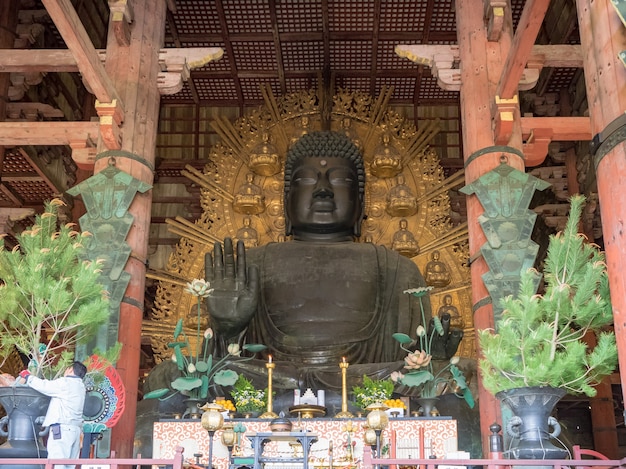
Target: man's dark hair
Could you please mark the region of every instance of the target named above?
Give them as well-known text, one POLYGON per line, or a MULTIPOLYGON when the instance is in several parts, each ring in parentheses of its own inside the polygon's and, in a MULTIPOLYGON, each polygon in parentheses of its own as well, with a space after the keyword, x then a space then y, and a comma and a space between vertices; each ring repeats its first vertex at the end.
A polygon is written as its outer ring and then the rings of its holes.
POLYGON ((81 379, 84 378, 87 372, 87 368, 83 363, 78 361, 74 361, 72 365, 73 374, 81 379))

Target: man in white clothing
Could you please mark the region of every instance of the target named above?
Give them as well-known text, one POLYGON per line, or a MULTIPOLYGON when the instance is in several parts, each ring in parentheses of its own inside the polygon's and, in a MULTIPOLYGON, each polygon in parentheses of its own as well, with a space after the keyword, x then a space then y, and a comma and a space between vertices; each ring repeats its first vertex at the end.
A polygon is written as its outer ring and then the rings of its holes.
MULTIPOLYGON (((78 458, 80 451, 80 444, 83 422, 83 410, 86 394, 86 390, 83 380, 87 370, 83 363, 75 361, 65 372, 63 377, 52 380, 41 379, 32 375, 26 370, 22 371, 20 375, 30 387, 51 398, 47 413, 44 419, 43 426, 49 428, 47 444, 48 459, 73 459, 78 458)), ((56 469, 74 469, 75 465, 56 465, 56 469)))

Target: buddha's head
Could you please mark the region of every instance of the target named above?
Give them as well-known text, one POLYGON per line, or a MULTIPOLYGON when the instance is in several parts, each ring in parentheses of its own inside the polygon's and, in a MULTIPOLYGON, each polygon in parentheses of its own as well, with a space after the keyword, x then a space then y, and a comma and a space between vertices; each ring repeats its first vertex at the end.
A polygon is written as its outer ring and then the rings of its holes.
POLYGON ((287 154, 284 176, 284 193, 286 228, 286 235, 293 234, 295 239, 316 240, 341 240, 360 236, 360 226, 364 216, 365 170, 360 152, 356 145, 345 135, 337 132, 321 131, 306 134, 293 144, 287 154))

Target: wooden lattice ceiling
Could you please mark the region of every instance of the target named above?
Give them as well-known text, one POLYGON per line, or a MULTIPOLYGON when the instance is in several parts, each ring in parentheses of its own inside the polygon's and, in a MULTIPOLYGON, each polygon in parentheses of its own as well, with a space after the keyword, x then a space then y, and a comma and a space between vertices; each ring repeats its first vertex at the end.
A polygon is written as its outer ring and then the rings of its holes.
MULTIPOLYGON (((225 53, 223 58, 191 72, 191 78, 181 92, 163 99, 165 103, 193 103, 217 106, 253 106, 262 102, 260 85, 269 83, 274 93, 279 95, 314 86, 319 75, 326 70, 333 75, 335 86, 376 95, 383 86, 394 86, 391 104, 410 104, 417 105, 458 103, 458 92, 441 90, 427 67, 421 67, 395 54, 394 49, 397 44, 453 44, 457 42, 454 0, 262 0, 238 1, 226 0, 208 1, 178 0, 176 12, 168 14, 166 47, 195 47, 206 46, 223 48, 225 53)), ((541 41, 545 43, 555 41, 565 43, 577 40, 573 18, 567 21, 567 37, 553 37, 558 32, 550 26, 543 29, 541 41)), ((516 25, 525 2, 521 0, 512 0, 513 21, 516 25)), ((565 74, 571 81, 572 71, 558 74, 562 79, 565 74)))
MULTIPOLYGON (((377 95, 383 87, 394 87, 389 105, 430 106, 459 106, 459 92, 441 90, 428 67, 418 65, 395 54, 394 49, 397 44, 457 44, 454 0, 168 0, 169 9, 166 26, 166 47, 220 47, 225 51, 222 58, 192 71, 181 92, 162 97, 162 106, 205 106, 217 109, 255 107, 262 103, 261 86, 269 84, 274 94, 280 95, 314 87, 324 72, 330 76, 335 87, 377 95)), ((36 167, 46 166, 35 156, 49 154, 66 161, 71 151, 31 148, 28 153, 10 153, 0 174, 0 207, 22 206, 40 209, 44 200, 63 186, 36 167), (17 175, 8 164, 16 154, 22 160, 27 154, 36 155, 27 160, 34 163, 17 175)), ((67 120, 87 120, 93 109, 78 73, 69 73, 69 79, 61 79, 60 74, 50 73, 36 89, 37 95, 31 90, 21 98, 22 102, 37 99, 53 107, 59 107, 59 101, 64 101, 67 120)), ((542 44, 579 44, 574 0, 553 0, 536 43, 542 44)), ((535 112, 533 105, 542 103, 541 112, 555 112, 555 107, 537 98, 573 87, 581 73, 581 69, 544 69, 531 99, 522 100, 523 112, 535 112)), ((32 41, 31 48, 67 48, 39 0, 10 0, 20 3, 20 25, 31 23, 43 26, 45 32, 32 41)), ((105 48, 108 13, 108 0, 73 0, 74 5, 96 48, 105 48)), ((156 181, 181 183, 180 167, 168 159, 158 159, 156 181)), ((514 27, 522 12, 525 0, 510 0, 514 27)), ((200 129, 194 129, 186 136, 179 136, 181 142, 198 141, 200 129)), ((463 164, 444 160, 444 164, 456 164, 446 169, 455 170, 463 164)), ((69 180, 75 179, 72 168, 65 164, 69 180)), ((39 115, 37 119, 60 120, 64 118, 39 115)), ((206 157, 205 153, 197 152, 197 159, 206 157)), ((483 1, 476 1, 482 9, 483 1)))
POLYGON ((203 2, 185 0, 177 2, 177 11, 169 15, 167 26, 167 47, 213 46, 223 48, 225 53, 222 59, 192 72, 192 78, 181 93, 167 98, 165 102, 183 102, 210 103, 214 105, 254 105, 261 102, 260 84, 269 82, 274 93, 280 95, 313 86, 318 76, 326 69, 333 74, 336 86, 376 94, 384 86, 395 86, 394 101, 413 104, 420 102, 457 102, 458 93, 439 90, 430 72, 394 54, 394 48, 398 43, 417 44, 450 44, 456 42, 453 0, 411 0, 389 1, 352 0, 270 1, 264 0, 203 2))

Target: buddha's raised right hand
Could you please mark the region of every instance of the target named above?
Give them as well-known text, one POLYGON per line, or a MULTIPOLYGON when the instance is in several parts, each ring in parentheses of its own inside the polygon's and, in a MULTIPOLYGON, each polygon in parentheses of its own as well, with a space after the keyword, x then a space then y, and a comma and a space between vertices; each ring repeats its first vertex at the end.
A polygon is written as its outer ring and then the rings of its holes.
POLYGON ((226 338, 234 337, 242 331, 249 323, 257 308, 259 295, 259 273, 256 265, 246 266, 245 248, 242 241, 237 242, 237 253, 235 257, 231 238, 225 238, 223 250, 221 243, 215 243, 213 253, 207 253, 205 257, 205 280, 209 282, 213 290, 206 299, 206 303, 210 316, 210 323, 217 335, 226 338))

